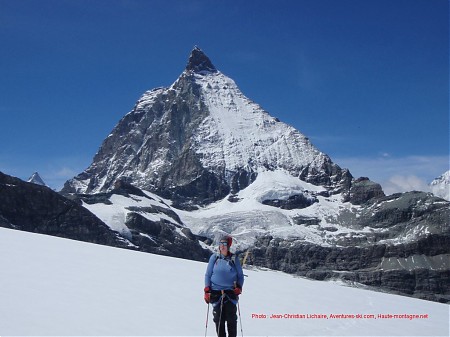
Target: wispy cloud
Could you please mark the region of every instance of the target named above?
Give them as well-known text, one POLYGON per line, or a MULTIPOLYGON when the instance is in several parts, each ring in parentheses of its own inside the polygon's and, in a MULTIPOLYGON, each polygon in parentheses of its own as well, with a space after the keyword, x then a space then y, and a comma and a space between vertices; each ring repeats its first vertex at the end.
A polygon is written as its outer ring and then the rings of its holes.
POLYGON ((54 174, 55 176, 60 178, 67 179, 71 178, 80 173, 80 171, 76 171, 72 168, 66 167, 62 167, 55 171, 54 174))
POLYGON ((302 51, 297 56, 296 70, 298 86, 304 90, 316 90, 320 85, 323 81, 323 77, 321 67, 317 66, 312 57, 307 56, 306 52, 302 51))
POLYGON ((429 183, 434 179, 449 169, 449 155, 437 156, 412 156, 398 157, 392 156, 387 153, 382 153, 376 157, 352 157, 334 158, 335 162, 342 167, 348 168, 355 177, 363 176, 368 177, 372 180, 381 184, 386 194, 416 190, 425 191, 429 191, 429 183))
POLYGON ((384 189, 386 194, 391 194, 397 192, 403 192, 416 190, 421 191, 430 191, 428 184, 430 183, 414 175, 403 176, 399 175, 394 176, 390 177, 388 181, 383 181, 384 189))

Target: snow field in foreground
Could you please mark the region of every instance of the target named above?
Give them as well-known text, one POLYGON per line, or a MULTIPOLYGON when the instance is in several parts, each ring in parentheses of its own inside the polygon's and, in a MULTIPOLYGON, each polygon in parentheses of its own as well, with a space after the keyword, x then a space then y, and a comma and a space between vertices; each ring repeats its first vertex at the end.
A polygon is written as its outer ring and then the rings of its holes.
MULTIPOLYGON (((153 255, 58 238, 0 228, 0 336, 30 336, 34 335, 61 336, 143 336, 204 336, 207 305, 203 301, 205 263, 153 255)), ((244 336, 449 336, 449 305, 341 286, 335 283, 306 280, 279 272, 256 270, 245 270, 246 277, 240 307, 244 336), (377 315, 427 315, 420 318, 381 318, 377 315), (354 318, 332 318, 331 314, 355 314, 354 318), (360 315, 374 315, 374 318, 356 318, 360 315)), ((210 312, 208 334, 214 337, 214 326, 210 312)))

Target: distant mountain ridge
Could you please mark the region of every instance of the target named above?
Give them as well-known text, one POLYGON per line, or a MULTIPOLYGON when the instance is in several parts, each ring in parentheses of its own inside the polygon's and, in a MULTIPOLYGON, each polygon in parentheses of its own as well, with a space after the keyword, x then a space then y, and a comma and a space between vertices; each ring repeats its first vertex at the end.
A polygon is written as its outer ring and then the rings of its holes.
POLYGON ((40 176, 38 172, 34 172, 30 178, 28 179, 28 183, 29 182, 39 185, 43 186, 47 186, 47 185, 40 176))

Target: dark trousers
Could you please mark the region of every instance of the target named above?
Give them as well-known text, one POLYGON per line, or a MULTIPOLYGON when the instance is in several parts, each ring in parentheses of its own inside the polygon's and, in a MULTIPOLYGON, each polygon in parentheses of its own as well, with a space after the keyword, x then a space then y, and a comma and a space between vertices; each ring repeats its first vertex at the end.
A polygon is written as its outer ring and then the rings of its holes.
POLYGON ((221 304, 220 302, 214 307, 213 312, 214 321, 216 326, 216 330, 218 337, 226 337, 225 324, 227 325, 228 335, 230 337, 236 337, 237 333, 237 314, 236 316, 237 308, 231 301, 227 300, 221 304))

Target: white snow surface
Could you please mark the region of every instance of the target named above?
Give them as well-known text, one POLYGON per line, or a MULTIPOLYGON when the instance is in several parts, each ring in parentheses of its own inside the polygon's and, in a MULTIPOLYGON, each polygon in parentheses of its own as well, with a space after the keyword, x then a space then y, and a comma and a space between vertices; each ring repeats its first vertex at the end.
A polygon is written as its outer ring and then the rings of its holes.
POLYGON ((433 194, 437 196, 450 201, 450 169, 443 174, 439 177, 435 179, 430 183, 430 187, 433 194))
MULTIPOLYGON (((291 126, 279 121, 243 94, 232 79, 219 72, 194 72, 184 71, 176 81, 168 88, 157 88, 146 92, 141 96, 133 110, 127 114, 145 114, 165 95, 169 97, 180 94, 179 82, 190 76, 200 88, 201 99, 208 113, 198 125, 192 138, 191 149, 198 155, 203 166, 210 171, 220 174, 225 173, 225 178, 229 179, 232 173, 241 168, 260 169, 270 167, 270 169, 284 169, 297 176, 307 166, 311 169, 322 170, 324 162, 330 159, 312 145, 307 137, 291 126)), ((171 116, 169 110, 152 120, 148 127, 143 128, 142 124, 150 121, 142 117, 141 122, 131 126, 129 144, 125 144, 129 150, 126 155, 119 150, 103 160, 109 173, 99 178, 99 182, 90 193, 96 193, 102 191, 106 182, 113 176, 117 178, 123 176, 133 178, 138 187, 153 179, 159 179, 157 172, 171 164, 167 157, 168 148, 164 146, 153 155, 146 169, 142 171, 131 162, 146 149, 148 138, 152 133, 152 128, 157 129, 158 125, 165 124, 171 116)), ((73 179, 70 184, 80 193, 86 193, 90 180, 73 179)), ((167 134, 167 141, 173 141, 167 134)), ((110 137, 118 130, 114 129, 110 137)))
POLYGON ((325 155, 312 146, 307 138, 294 128, 273 118, 257 104, 245 97, 232 79, 219 72, 211 72, 193 73, 196 83, 200 85, 205 103, 210 114, 199 126, 195 138, 195 143, 196 152, 201 155, 203 167, 210 168, 224 167, 228 170, 232 170, 249 165, 256 167, 263 167, 265 163, 278 168, 297 168, 309 164, 313 167, 319 168, 324 159, 325 155))
MULTIPOLYGON (((150 192, 144 192, 147 196, 129 195, 128 197, 118 194, 114 194, 108 199, 111 204, 100 203, 90 204, 83 202, 82 205, 84 207, 94 214, 113 230, 118 232, 127 239, 131 239, 131 233, 126 224, 127 215, 131 212, 137 212, 145 218, 152 221, 157 222, 161 220, 166 220, 170 222, 182 226, 176 220, 161 212, 150 211, 146 211, 146 209, 155 206, 173 210, 167 205, 172 202, 162 198, 150 192)), ((184 236, 186 235, 180 232, 184 236)))
MULTIPOLYGON (((0 336, 205 336, 207 306, 203 301, 205 263, 179 259, 103 246, 43 235, 0 228, 0 264, 2 273, 0 279, 0 336)), ((243 336, 449 336, 449 305, 343 286, 336 283, 308 280, 279 272, 263 270, 245 270, 246 277, 240 301, 243 336), (331 318, 331 314, 362 315, 362 318, 331 318), (427 315, 420 318, 409 316, 381 319, 378 315, 427 315), (287 315, 305 315, 304 318, 287 318, 287 315), (310 315, 327 315, 328 318, 314 318, 310 315), (269 318, 274 314, 284 318, 269 318)), ((210 311, 207 335, 214 336, 214 325, 210 311)))
POLYGON ((336 235, 356 232, 337 224, 336 218, 341 211, 355 212, 359 207, 341 201, 342 195, 336 195, 328 198, 317 196, 318 202, 304 209, 286 210, 263 204, 260 202, 267 199, 284 199, 297 194, 302 194, 307 197, 313 193, 320 192, 323 188, 305 182, 292 176, 286 171, 280 169, 273 171, 261 171, 254 182, 236 194, 237 202, 231 202, 226 198, 195 211, 189 211, 175 210, 185 225, 189 227, 194 234, 217 238, 226 233, 232 235, 238 249, 243 250, 253 245, 257 237, 261 235, 271 235, 275 237, 299 239, 321 245, 328 245, 333 243, 336 235), (315 218, 320 219, 320 224, 312 226, 296 225, 292 219, 296 217, 315 218), (334 226, 338 231, 325 233, 323 227, 334 226))
POLYGON ((335 219, 343 209, 354 213, 359 207, 350 204, 341 202, 341 196, 337 195, 329 198, 318 196, 319 202, 304 209, 286 210, 262 204, 262 200, 273 199, 285 200, 294 195, 303 194, 306 198, 325 189, 321 187, 313 185, 294 177, 284 170, 280 169, 273 171, 260 170, 255 181, 243 190, 236 194, 237 202, 231 202, 226 198, 195 211, 185 211, 171 207, 172 202, 147 191, 145 197, 133 195, 126 197, 119 195, 113 195, 109 198, 110 204, 101 203, 89 204, 83 202, 83 206, 93 213, 113 230, 118 232, 126 238, 130 237, 131 233, 125 223, 127 214, 132 211, 140 214, 149 220, 157 222, 162 219, 190 228, 192 233, 218 239, 225 233, 232 235, 237 249, 244 250, 253 246, 256 239, 261 234, 284 238, 295 238, 322 245, 332 244, 336 235, 355 233, 355 230, 336 224, 335 219), (153 205, 168 209, 176 213, 183 220, 181 225, 167 215, 163 213, 146 212, 145 208, 153 205), (320 219, 320 224, 316 226, 294 225, 293 218, 299 216, 310 218, 316 218, 320 219), (332 226, 336 228, 336 232, 324 232, 323 227, 332 226))

